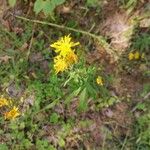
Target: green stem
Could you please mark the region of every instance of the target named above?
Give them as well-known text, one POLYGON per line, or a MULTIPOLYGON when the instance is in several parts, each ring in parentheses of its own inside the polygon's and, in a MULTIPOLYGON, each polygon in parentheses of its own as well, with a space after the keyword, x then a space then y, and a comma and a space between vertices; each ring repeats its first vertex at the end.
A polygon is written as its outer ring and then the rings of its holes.
POLYGON ((26 21, 40 24, 47 25, 61 29, 65 29, 71 31, 79 33, 81 33, 88 36, 93 38, 99 41, 101 45, 105 48, 106 52, 111 55, 111 57, 116 59, 118 55, 116 50, 111 48, 110 47, 110 46, 106 41, 103 36, 93 34, 89 32, 77 29, 71 28, 72 27, 67 27, 63 25, 59 25, 54 23, 37 20, 34 20, 24 17, 16 15, 14 15, 16 18, 26 21))

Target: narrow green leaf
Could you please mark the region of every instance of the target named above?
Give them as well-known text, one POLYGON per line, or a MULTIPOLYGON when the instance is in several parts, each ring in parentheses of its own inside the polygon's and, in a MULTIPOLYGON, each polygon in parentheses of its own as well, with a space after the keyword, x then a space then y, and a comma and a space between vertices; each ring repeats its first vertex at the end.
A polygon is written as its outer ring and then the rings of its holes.
POLYGON ((81 93, 79 97, 79 105, 78 110, 81 111, 86 111, 88 106, 87 101, 87 90, 88 89, 84 88, 81 93))
POLYGON ((74 91, 66 98, 65 103, 65 104, 69 104, 71 100, 79 94, 81 90, 81 87, 78 88, 78 89, 74 91))
POLYGON ((130 7, 138 1, 136 0, 129 0, 126 5, 126 8, 129 8, 130 7))

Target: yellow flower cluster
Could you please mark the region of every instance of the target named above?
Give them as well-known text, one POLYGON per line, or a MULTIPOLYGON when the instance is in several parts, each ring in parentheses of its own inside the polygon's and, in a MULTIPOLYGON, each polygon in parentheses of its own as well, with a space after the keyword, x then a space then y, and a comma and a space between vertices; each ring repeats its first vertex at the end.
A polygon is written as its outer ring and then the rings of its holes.
MULTIPOLYGON (((14 119, 18 116, 20 115, 20 113, 17 107, 16 106, 12 106, 14 107, 9 111, 4 113, 4 118, 9 120, 14 119)), ((0 107, 5 107, 3 106, 11 107, 12 102, 9 100, 5 98, 1 97, 0 98, 0 107)))
POLYGON ((137 50, 135 53, 131 52, 128 54, 128 59, 131 60, 139 60, 140 58, 144 59, 144 55, 146 55, 144 53, 140 54, 137 50))
POLYGON ((8 100, 4 98, 0 98, 0 107, 7 106, 9 105, 9 101, 8 100))
POLYGON ((14 106, 13 109, 8 112, 7 111, 4 115, 5 119, 12 120, 10 119, 15 119, 16 117, 20 115, 18 108, 14 106))
POLYGON ((96 80, 97 84, 103 86, 103 80, 101 76, 98 76, 96 80))
POLYGON ((55 51, 57 55, 58 56, 54 57, 54 67, 56 74, 60 72, 66 71, 64 70, 68 69, 68 67, 77 62, 78 58, 76 54, 75 55, 75 50, 71 49, 74 47, 80 44, 79 43, 79 42, 74 43, 74 42, 71 41, 71 39, 70 35, 63 37, 59 40, 56 42, 50 45, 51 47, 55 48, 55 51))

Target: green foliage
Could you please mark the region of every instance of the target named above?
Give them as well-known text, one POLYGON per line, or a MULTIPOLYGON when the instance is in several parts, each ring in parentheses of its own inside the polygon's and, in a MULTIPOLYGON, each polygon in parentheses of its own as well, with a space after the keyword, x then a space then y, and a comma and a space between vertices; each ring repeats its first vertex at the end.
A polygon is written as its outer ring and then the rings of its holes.
POLYGON ((150 123, 150 113, 146 113, 146 114, 138 118, 137 122, 136 123, 136 128, 135 133, 137 137, 136 144, 137 149, 142 149, 144 148, 146 150, 150 149, 150 125, 149 127, 150 123))
POLYGON ((16 34, 12 32, 9 32, 9 33, 3 30, 1 26, 0 29, 0 33, 1 31, 0 38, 2 42, 0 44, 0 56, 5 58, 6 56, 6 62, 1 62, 0 71, 0 80, 1 86, 8 86, 9 82, 11 81, 11 82, 15 81, 18 83, 20 83, 22 79, 25 79, 27 75, 28 63, 29 65, 26 55, 26 51, 22 53, 21 50, 20 50, 23 44, 30 39, 31 34, 32 30, 32 25, 26 24, 24 28, 26 30, 22 33, 21 37, 16 34), (9 39, 9 43, 6 43, 10 46, 8 48, 4 48, 8 46, 6 44, 4 41, 7 39, 9 39))
POLYGON ((131 73, 132 71, 132 73, 136 72, 140 72, 141 73, 143 77, 149 77, 150 75, 149 68, 148 70, 150 63, 150 50, 149 52, 150 46, 150 42, 149 29, 147 33, 141 33, 140 29, 138 27, 136 31, 136 32, 131 41, 132 41, 131 48, 130 46, 128 54, 126 54, 126 58, 123 63, 124 68, 129 72, 131 73), (135 53, 139 53, 139 57, 140 58, 136 59, 129 60, 129 55, 130 53, 135 54, 135 53))
POLYGON ((55 124, 58 123, 58 120, 60 116, 56 113, 52 113, 50 117, 50 122, 55 124))
POLYGON ((150 90, 150 84, 148 83, 146 84, 144 84, 142 92, 139 94, 143 97, 145 97, 148 93, 150 90))
POLYGON ((16 2, 16 0, 8 0, 10 6, 13 7, 15 6, 16 2))
MULTIPOLYGON (((15 120, 11 121, 6 121, 1 116, 0 121, 1 125, 0 136, 7 139, 6 144, 0 144, 0 149, 9 149, 20 150, 33 149, 46 150, 69 149, 67 143, 72 144, 76 143, 77 147, 90 149, 94 149, 89 146, 85 147, 85 143, 92 143, 92 139, 91 134, 94 138, 99 140, 99 130, 95 135, 95 125, 97 131, 97 122, 99 122, 99 118, 93 118, 93 116, 99 114, 101 109, 108 107, 111 110, 110 106, 112 106, 121 101, 122 97, 118 97, 114 94, 115 88, 111 82, 111 76, 107 74, 107 67, 104 68, 99 65, 88 64, 82 56, 78 54, 79 58, 77 64, 62 73, 55 74, 53 67, 53 59, 56 55, 50 50, 49 45, 52 41, 54 39, 60 35, 64 34, 43 25, 41 28, 36 24, 35 32, 33 35, 32 31, 34 27, 30 24, 23 24, 24 31, 20 34, 9 32, 6 30, 0 29, 0 41, 1 39, 0 48, 0 90, 4 91, 12 81, 19 86, 23 84, 25 91, 17 100, 16 104, 19 103, 19 107, 22 112, 21 116, 15 120), (103 84, 99 85, 96 81, 98 76, 102 76, 103 84), (46 61, 49 64, 46 70, 41 64, 46 61), (34 99, 28 102, 28 96, 33 95, 34 99), (29 45, 24 50, 20 50, 24 44, 29 45), (37 53, 40 53, 40 58, 37 57, 37 53), (85 120, 87 115, 89 120, 85 120), (87 140, 84 144, 85 138, 87 140), (7 44, 6 41, 10 41, 7 44), (46 140, 52 137, 52 139, 46 140), (31 44, 32 37, 33 39, 31 44)), ((143 102, 136 105, 136 110, 140 112, 140 117, 136 120, 134 128, 135 148, 149 150, 150 144, 150 134, 149 129, 150 119, 148 102, 143 102)), ((146 59, 141 60, 132 65, 137 68, 136 64, 144 63, 143 64, 148 65, 148 60, 150 44, 149 34, 143 34, 135 35, 133 39, 132 49, 146 54, 146 59)), ((113 120, 115 116, 115 111, 109 111, 107 115, 114 115, 111 119, 109 118, 105 123, 101 122, 103 127, 100 134, 104 140, 104 149, 108 138, 110 140, 118 140, 116 136, 113 136, 113 132, 120 133, 117 129, 124 128, 119 121, 112 125, 113 120)), ((50 15, 53 16, 55 8, 65 2, 65 0, 34 0, 34 10, 36 14, 43 12, 46 16, 50 15)), ((91 7, 96 8, 101 4, 102 0, 87 0, 86 5, 90 11, 91 7)), ((80 27, 80 24, 71 16, 65 25, 69 27, 80 27)), ((134 8, 137 2, 136 0, 124 0, 124 5, 126 9, 134 8)), ((77 39, 81 38, 81 48, 85 49, 84 38, 78 33, 73 34, 77 39)), ((141 94, 142 98, 146 96, 150 90, 149 85, 147 84, 141 94)), ((11 7, 15 6, 16 0, 8 0, 11 7)), ((100 121, 105 121, 106 116, 100 117, 100 121)), ((127 141, 125 140, 123 144, 121 141, 122 150, 127 141)), ((58 18, 58 23, 65 20, 58 18)), ((17 22, 22 28, 22 22, 17 22)), ((128 65, 127 59, 124 65, 128 65)), ((111 147, 111 141, 108 145, 111 147)), ((88 9, 83 7, 80 9, 88 9)), ((118 75, 118 71, 114 72, 118 75)), ((26 1, 22 1, 23 4, 26 1)))
POLYGON ((65 1, 66 0, 44 0, 46 1, 42 0, 36 0, 34 6, 34 10, 36 14, 37 14, 42 11, 43 11, 45 15, 49 15, 49 13, 52 17, 53 15, 54 9, 59 5, 63 4, 65 1))
POLYGON ((0 149, 3 150, 8 150, 8 148, 6 144, 0 144, 0 149))
MULTIPOLYGON (((9 130, 7 133, 8 138, 9 136, 9 141, 7 142, 7 146, 3 145, 4 146, 4 150, 7 149, 5 150, 9 149, 6 147, 10 147, 17 150, 20 149, 30 149, 33 144, 32 143, 30 139, 27 135, 27 134, 23 132, 23 131, 25 127, 25 124, 24 126, 22 121, 21 125, 18 120, 14 120, 16 121, 13 121, 8 124, 7 123, 9 130)), ((2 147, 1 149, 3 150, 2 147)))
POLYGON ((136 109, 139 110, 146 111, 146 104, 144 103, 139 103, 136 105, 136 109))
POLYGON ((87 104, 88 106, 87 99, 88 101, 87 96, 87 90, 85 87, 81 92, 79 96, 79 101, 80 99, 79 104, 79 108, 78 106, 79 111, 83 111, 87 110, 88 107, 87 104))
POLYGON ((36 99, 36 101, 34 105, 35 110, 40 110, 45 101, 52 102, 55 100, 53 99, 58 99, 62 97, 63 93, 62 88, 61 90, 60 86, 62 82, 62 79, 59 79, 54 73, 52 77, 52 74, 46 82, 39 81, 41 80, 36 80, 30 83, 29 86, 29 91, 33 92, 33 88, 35 93, 36 99))
POLYGON ((86 2, 87 6, 92 7, 96 7, 99 1, 100 0, 86 0, 86 2))
POLYGON ((119 97, 110 96, 106 96, 108 97, 101 98, 97 100, 97 104, 98 102, 97 107, 97 108, 101 109, 104 108, 109 107, 115 104, 116 103, 120 102, 121 101, 117 98, 119 97))
POLYGON ((119 0, 119 3, 126 9, 128 14, 132 12, 136 6, 138 2, 138 0, 119 0))
POLYGON ((36 149, 41 150, 56 150, 53 146, 49 144, 47 140, 39 140, 39 138, 36 142, 36 149))
MULTIPOLYGON (((68 72, 68 79, 67 77, 65 84, 64 82, 64 86, 68 88, 68 96, 65 101, 65 104, 69 105, 71 101, 75 97, 79 97, 79 101, 78 110, 81 111, 86 111, 88 110, 88 106, 89 100, 91 100, 95 103, 97 103, 96 107, 98 107, 95 109, 100 109, 106 107, 108 107, 118 102, 119 102, 117 97, 112 97, 109 92, 107 88, 107 85, 109 85, 109 78, 111 77, 103 75, 102 70, 103 69, 96 69, 96 67, 91 65, 92 66, 86 66, 85 63, 87 62, 83 61, 82 61, 79 63, 72 69, 68 72), (102 75, 103 76, 104 84, 103 86, 99 85, 96 83, 96 79, 98 75, 102 75)), ((84 59, 82 58, 81 58, 82 60, 84 59)))
POLYGON ((134 132, 136 139, 135 141, 136 149, 143 150, 143 149, 148 150, 150 149, 150 113, 149 109, 150 111, 150 106, 149 97, 145 97, 147 98, 144 97, 149 93, 150 89, 150 84, 146 84, 143 89, 140 95, 144 98, 145 98, 143 102, 142 103, 138 103, 136 107, 136 109, 144 112, 145 113, 141 113, 139 117, 137 119, 134 125, 134 132))
POLYGON ((150 37, 148 33, 142 33, 144 34, 140 34, 136 36, 133 40, 133 45, 131 46, 135 49, 140 50, 140 52, 147 52, 148 53, 149 52, 150 44, 150 37))
MULTIPOLYGON (((55 8, 60 5, 64 3, 66 1, 64 0, 36 0, 34 4, 34 8, 33 8, 35 13, 38 14, 41 12, 43 12, 46 16, 51 15, 49 16, 53 17, 55 8)), ((15 6, 16 2, 16 0, 8 0, 10 6, 13 7, 15 6)))

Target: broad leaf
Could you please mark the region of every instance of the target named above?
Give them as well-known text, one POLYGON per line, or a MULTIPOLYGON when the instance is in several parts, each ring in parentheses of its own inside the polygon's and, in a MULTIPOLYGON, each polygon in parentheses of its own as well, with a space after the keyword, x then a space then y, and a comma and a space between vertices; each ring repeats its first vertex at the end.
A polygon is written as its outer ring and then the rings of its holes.
POLYGON ((43 10, 44 14, 47 15, 52 13, 55 7, 53 5, 50 0, 46 0, 44 5, 43 10))
POLYGON ((45 3, 45 1, 41 0, 36 0, 36 2, 34 4, 34 10, 37 15, 40 11, 42 11, 43 7, 45 3))
POLYGON ((55 8, 59 5, 63 4, 65 1, 66 0, 36 0, 35 4, 34 5, 34 10, 36 14, 37 14, 42 11, 43 11, 45 15, 51 15, 52 17, 55 8))

